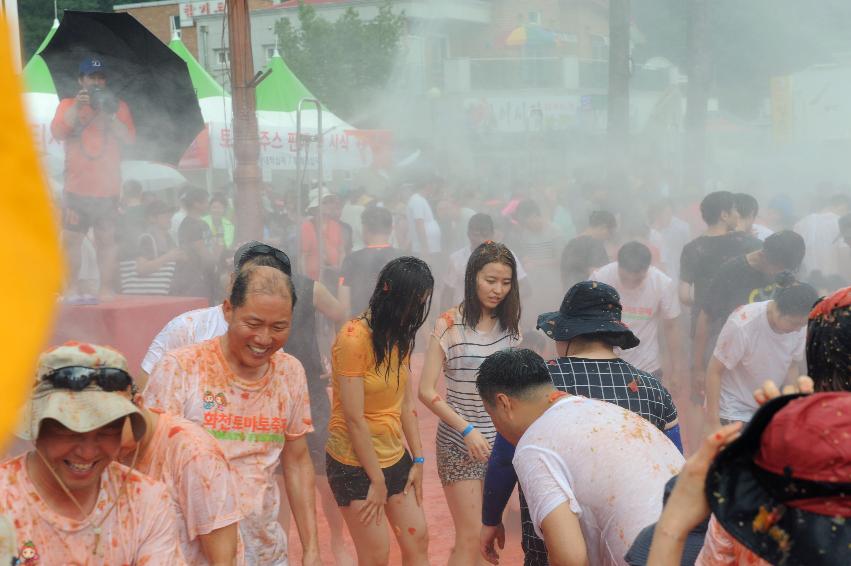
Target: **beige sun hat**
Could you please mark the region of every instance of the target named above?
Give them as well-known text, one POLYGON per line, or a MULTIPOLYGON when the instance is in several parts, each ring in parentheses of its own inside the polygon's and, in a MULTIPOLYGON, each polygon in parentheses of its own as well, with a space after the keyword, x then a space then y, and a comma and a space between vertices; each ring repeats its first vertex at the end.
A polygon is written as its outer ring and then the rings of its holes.
POLYGON ((94 381, 80 391, 56 387, 45 377, 55 370, 68 367, 101 368, 115 368, 129 373, 126 360, 122 354, 109 347, 77 342, 67 342, 62 345, 47 351, 40 356, 32 397, 24 409, 18 434, 21 438, 33 441, 38 438, 42 422, 46 419, 56 420, 70 430, 81 433, 90 432, 129 415, 134 436, 137 441, 144 435, 146 426, 142 414, 126 394, 116 391, 104 391, 94 381))

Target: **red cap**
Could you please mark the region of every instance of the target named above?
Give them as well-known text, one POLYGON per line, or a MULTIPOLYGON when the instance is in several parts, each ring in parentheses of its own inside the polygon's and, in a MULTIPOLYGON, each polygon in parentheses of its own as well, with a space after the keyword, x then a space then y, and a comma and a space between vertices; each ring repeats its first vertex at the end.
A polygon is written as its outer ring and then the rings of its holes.
MULTIPOLYGON (((754 461, 760 468, 775 474, 801 480, 829 483, 851 484, 851 393, 835 392, 803 397, 791 401, 773 417, 762 433, 759 450, 754 461)), ((851 498, 820 498, 816 499, 788 501, 789 506, 825 515, 851 516, 851 498)))

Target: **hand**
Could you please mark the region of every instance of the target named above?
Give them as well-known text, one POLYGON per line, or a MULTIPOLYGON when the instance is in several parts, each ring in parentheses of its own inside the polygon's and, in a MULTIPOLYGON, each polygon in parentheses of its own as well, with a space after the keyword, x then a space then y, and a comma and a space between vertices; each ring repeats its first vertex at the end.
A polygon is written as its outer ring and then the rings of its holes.
POLYGON ((773 381, 769 380, 764 382, 762 388, 756 390, 753 395, 755 400, 759 405, 763 405, 769 401, 782 395, 788 395, 800 393, 807 394, 812 394, 814 391, 814 381, 808 376, 799 376, 795 384, 783 386, 782 393, 773 381))
POLYGON ((743 423, 737 422, 725 426, 705 438, 699 450, 687 460, 678 477, 676 484, 666 505, 660 523, 665 520, 665 527, 686 534, 708 517, 710 512, 705 495, 705 485, 709 466, 720 451, 739 436, 743 423))
POLYGON ((82 106, 90 104, 90 99, 88 91, 84 89, 79 91, 76 96, 76 103, 75 103, 78 108, 82 106))
POLYGON ((483 525, 480 532, 480 552, 483 558, 492 564, 499 564, 499 555, 494 545, 495 541, 501 551, 504 547, 505 541, 505 532, 504 525, 501 523, 495 526, 491 526, 483 525))
POLYGON ((422 486, 422 464, 414 463, 409 473, 407 482, 403 492, 406 496, 412 486, 414 489, 415 495, 418 506, 422 506, 423 491, 422 486))
POLYGON ((463 438, 470 456, 474 461, 483 462, 487 462, 490 456, 491 446, 481 433, 480 431, 474 429, 463 438))
POLYGON ((180 248, 175 248, 164 254, 168 257, 168 261, 173 261, 178 262, 182 261, 186 259, 186 255, 185 251, 180 248))
POLYGON ((366 525, 374 518, 376 526, 381 524, 384 508, 387 502, 387 488, 385 482, 381 481, 381 483, 371 482, 365 503, 359 512, 359 517, 362 523, 366 525))

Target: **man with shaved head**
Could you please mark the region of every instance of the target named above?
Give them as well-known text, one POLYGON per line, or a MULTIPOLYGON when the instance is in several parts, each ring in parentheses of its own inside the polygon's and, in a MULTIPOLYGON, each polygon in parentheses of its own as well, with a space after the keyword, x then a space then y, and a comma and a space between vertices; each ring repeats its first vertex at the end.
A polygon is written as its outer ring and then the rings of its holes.
POLYGON ((280 458, 286 481, 286 488, 304 551, 303 564, 319 565, 314 494, 314 471, 307 448, 306 435, 313 430, 304 368, 295 358, 281 351, 290 333, 293 304, 292 286, 288 276, 273 266, 248 266, 238 273, 222 311, 229 326, 225 335, 168 352, 153 369, 143 396, 146 406, 182 416, 203 426, 217 439, 231 464, 237 486, 243 519, 240 524, 247 564, 287 565, 286 536, 277 520, 281 496, 273 475, 280 458))

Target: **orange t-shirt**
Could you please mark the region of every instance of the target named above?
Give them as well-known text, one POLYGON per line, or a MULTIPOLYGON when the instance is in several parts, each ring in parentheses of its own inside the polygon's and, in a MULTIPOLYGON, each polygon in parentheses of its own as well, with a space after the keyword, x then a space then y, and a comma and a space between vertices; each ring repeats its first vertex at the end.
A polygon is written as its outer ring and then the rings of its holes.
MULTIPOLYGON (((72 129, 64 120, 66 112, 77 102, 74 97, 61 100, 51 124, 51 132, 54 138, 64 142, 65 158, 65 167, 64 190, 81 196, 102 197, 119 197, 122 182, 120 162, 121 162, 122 143, 112 133, 108 134, 102 126, 94 121, 96 113, 88 104, 78 109, 78 126, 72 129)), ((128 105, 120 100, 116 118, 121 121, 128 129, 131 141, 135 138, 135 126, 128 105)))
POLYGON ((200 425, 216 438, 230 464, 237 490, 241 513, 240 530, 245 548, 246 562, 250 564, 275 564, 286 561, 286 537, 277 519, 280 501, 280 495, 274 476, 286 440, 293 440, 313 431, 304 369, 297 359, 280 351, 272 356, 266 375, 254 382, 243 381, 230 370, 221 348, 221 337, 209 340, 168 352, 153 369, 143 395, 145 405, 181 416, 200 425))
MULTIPOLYGON (((164 483, 177 506, 177 521, 183 555, 190 566, 203 566, 209 564, 204 554, 198 537, 238 522, 241 517, 238 506, 237 494, 227 459, 215 439, 196 424, 186 419, 158 411, 157 424, 145 453, 135 466, 139 471, 164 483)), ((237 555, 237 565, 244 565, 244 551, 240 538, 237 555)))
POLYGON ((332 376, 333 398, 332 413, 329 424, 329 438, 326 445, 326 452, 336 460, 349 466, 361 466, 351 444, 341 400, 340 383, 343 378, 362 378, 364 389, 364 417, 370 429, 372 444, 382 468, 390 467, 401 459, 405 452, 401 422, 401 409, 409 375, 409 359, 398 366, 398 352, 394 349, 390 358, 385 360, 380 368, 375 367, 376 362, 372 342, 372 333, 364 320, 356 319, 345 324, 338 334, 332 349, 332 376))
POLYGON ((730 535, 713 516, 710 520, 703 547, 695 563, 696 566, 771 566, 730 535))
POLYGON ((18 556, 21 565, 125 565, 168 566, 185 564, 180 550, 172 501, 165 486, 116 462, 110 463, 103 472, 98 500, 87 521, 80 521, 63 516, 51 509, 37 492, 26 470, 27 453, 0 464, 0 512, 13 521, 18 544, 18 556), (99 542, 96 550, 94 528, 102 520, 99 542), (122 490, 123 475, 130 473, 122 490))

